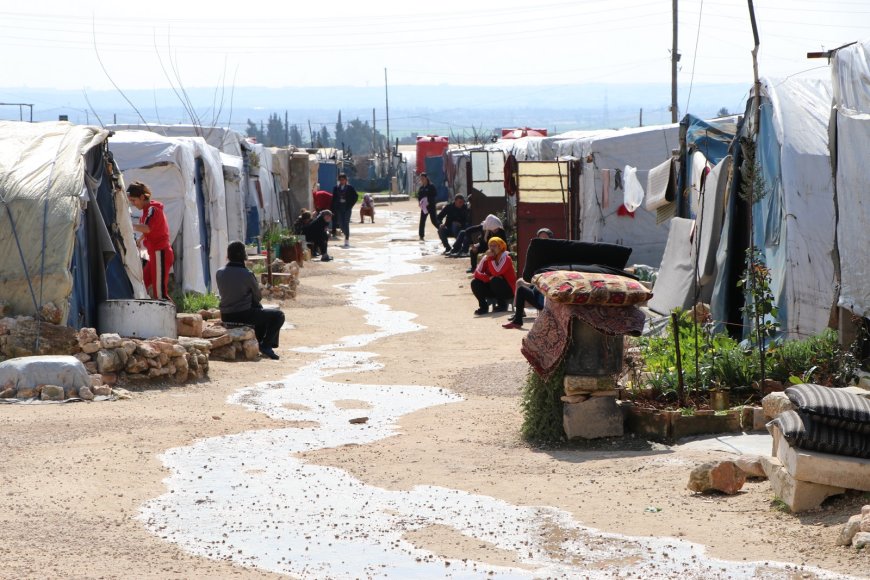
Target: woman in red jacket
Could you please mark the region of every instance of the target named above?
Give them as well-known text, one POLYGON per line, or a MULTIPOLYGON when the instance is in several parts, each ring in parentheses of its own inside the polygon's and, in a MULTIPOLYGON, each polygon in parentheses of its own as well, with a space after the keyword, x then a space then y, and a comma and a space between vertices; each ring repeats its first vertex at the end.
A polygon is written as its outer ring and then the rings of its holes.
POLYGON ((151 200, 151 192, 147 185, 136 180, 127 189, 128 200, 133 206, 142 211, 139 223, 133 225, 134 230, 143 234, 141 240, 148 253, 148 261, 144 269, 144 282, 147 290, 153 299, 164 300, 171 300, 168 291, 168 276, 174 262, 174 254, 170 244, 168 226, 164 213, 163 203, 151 200))
POLYGON ((507 250, 507 245, 501 237, 491 237, 488 243, 488 250, 474 271, 474 278, 471 283, 471 289, 479 304, 479 308, 473 313, 477 315, 487 314, 489 310, 488 298, 496 298, 496 304, 492 312, 506 312, 508 301, 513 299, 516 285, 516 274, 512 260, 507 250))

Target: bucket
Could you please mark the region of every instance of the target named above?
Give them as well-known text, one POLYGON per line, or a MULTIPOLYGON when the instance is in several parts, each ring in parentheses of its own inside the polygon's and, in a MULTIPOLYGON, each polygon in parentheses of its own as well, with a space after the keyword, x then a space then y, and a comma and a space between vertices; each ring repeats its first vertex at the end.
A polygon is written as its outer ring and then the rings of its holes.
POLYGON ((176 307, 172 302, 164 301, 131 299, 127 300, 109 300, 98 305, 97 324, 99 333, 116 333, 124 337, 144 339, 156 337, 164 337, 177 338, 176 307))

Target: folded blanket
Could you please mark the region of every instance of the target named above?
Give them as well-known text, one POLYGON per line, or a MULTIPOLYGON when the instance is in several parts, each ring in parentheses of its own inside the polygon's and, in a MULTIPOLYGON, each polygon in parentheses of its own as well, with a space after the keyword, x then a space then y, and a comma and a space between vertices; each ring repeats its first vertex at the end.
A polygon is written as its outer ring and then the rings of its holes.
POLYGON ((538 315, 533 326, 522 342, 521 352, 537 373, 544 378, 548 377, 558 366, 565 354, 570 341, 572 320, 576 318, 585 322, 600 332, 611 336, 622 335, 640 336, 646 317, 639 308, 634 306, 616 308, 612 307, 590 306, 556 303, 548 300, 543 309, 538 315))

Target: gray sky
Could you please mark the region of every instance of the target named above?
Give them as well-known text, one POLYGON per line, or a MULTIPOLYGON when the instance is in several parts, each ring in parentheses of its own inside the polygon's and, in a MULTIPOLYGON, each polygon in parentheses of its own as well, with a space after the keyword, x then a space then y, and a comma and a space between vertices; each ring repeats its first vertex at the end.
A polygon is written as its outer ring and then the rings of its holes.
MULTIPOLYGON (((410 2, 328 0, 324 2, 258 0, 251 2, 161 0, 130 2, 94 0, 0 0, 0 101, 16 98, 10 87, 81 89, 111 89, 110 80, 100 67, 95 46, 112 80, 124 89, 169 87, 168 76, 187 87, 246 86, 382 85, 388 67, 390 84, 492 85, 581 83, 670 82, 671 0, 497 0, 410 2)), ((806 60, 806 51, 827 49, 864 38, 870 28, 870 0, 755 0, 761 41, 760 74, 780 77, 819 67, 803 74, 829 77, 826 60, 806 60)), ((680 84, 752 82, 752 40, 746 0, 680 0, 680 84)))

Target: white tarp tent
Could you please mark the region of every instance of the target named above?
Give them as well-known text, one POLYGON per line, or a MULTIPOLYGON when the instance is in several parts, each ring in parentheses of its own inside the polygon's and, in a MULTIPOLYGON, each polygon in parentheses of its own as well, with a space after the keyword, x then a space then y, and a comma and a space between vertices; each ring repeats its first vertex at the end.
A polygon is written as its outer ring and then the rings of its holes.
POLYGON ((258 161, 257 170, 257 178, 249 177, 249 197, 247 203, 248 207, 257 207, 262 232, 271 224, 281 221, 277 196, 274 185, 272 155, 268 148, 260 144, 249 144, 248 145, 258 161))
POLYGON ((127 184, 137 180, 146 183, 152 191, 154 199, 164 204, 171 242, 176 254, 176 262, 174 270, 183 290, 207 294, 207 288, 202 254, 201 229, 198 212, 195 186, 196 148, 189 140, 162 136, 151 131, 117 131, 110 141, 109 146, 127 184))
POLYGON ((830 122, 833 136, 831 147, 835 160, 836 178, 836 199, 838 214, 836 229, 840 268, 840 290, 837 305, 863 317, 870 317, 870 253, 867 248, 867 232, 870 227, 870 207, 867 192, 870 181, 870 164, 866 158, 870 147, 870 40, 839 49, 833 56, 832 65, 834 114, 830 122))
POLYGON ((227 236, 230 241, 244 241, 246 237, 246 211, 245 200, 242 188, 242 177, 244 173, 244 160, 240 157, 220 152, 224 178, 225 201, 227 220, 227 236))
POLYGON ((34 123, 0 122, 0 300, 8 303, 14 313, 35 314, 34 310, 51 301, 61 309, 63 321, 78 327, 81 323, 94 324, 95 294, 106 294, 94 284, 109 285, 107 298, 111 298, 112 286, 103 261, 109 254, 116 254, 123 269, 115 274, 127 279, 122 281, 133 298, 146 298, 141 267, 135 245, 126 196, 114 191, 104 172, 106 167, 101 150, 110 132, 93 127, 72 125, 68 123, 34 123), (90 301, 90 317, 70 316, 72 301, 82 305, 90 301), (92 278, 83 281, 77 278, 83 272, 88 272, 92 278), (89 232, 80 231, 95 221, 99 223, 89 232), (97 197, 102 196, 107 210, 101 210, 97 197), (83 259, 81 264, 74 268, 73 259, 83 259))
MULTIPOLYGON (((769 193, 753 207, 753 227, 756 246, 763 249, 765 262, 771 273, 771 288, 777 304, 782 330, 789 337, 799 338, 819 333, 828 326, 835 297, 834 247, 835 235, 834 193, 827 130, 831 112, 832 95, 830 82, 821 80, 793 78, 780 81, 764 79, 762 83, 762 104, 756 154, 769 193)), ((866 247, 861 243, 860 256, 866 260, 866 247)), ((856 237, 860 240, 864 230, 858 227, 856 237)), ((866 193, 866 181, 861 188, 862 196, 866 193)))
POLYGON ((679 145, 679 126, 675 124, 611 131, 578 132, 575 136, 559 135, 542 139, 540 155, 543 159, 574 158, 582 160, 583 167, 580 179, 580 240, 621 244, 633 248, 631 263, 659 266, 667 241, 669 224, 656 224, 655 212, 648 211, 642 205, 635 210, 634 216, 618 214, 624 200, 624 188, 618 188, 617 177, 627 165, 635 167, 641 184, 646 184, 648 171, 669 158, 679 145))
POLYGON ((106 129, 115 131, 122 130, 138 130, 154 132, 167 137, 201 137, 210 145, 222 152, 240 157, 244 156, 242 151, 248 147, 243 135, 237 131, 220 127, 213 127, 184 124, 169 125, 157 124, 111 124, 106 126, 106 129))

